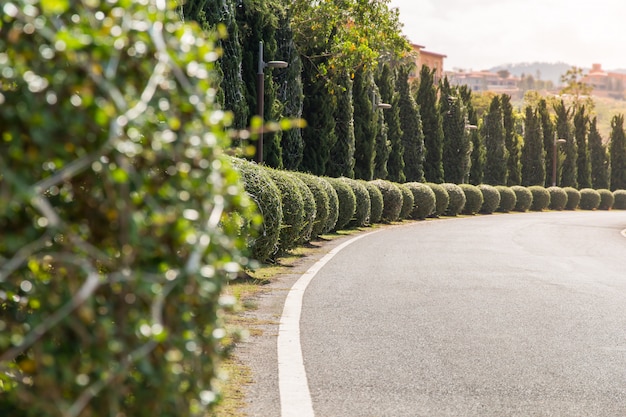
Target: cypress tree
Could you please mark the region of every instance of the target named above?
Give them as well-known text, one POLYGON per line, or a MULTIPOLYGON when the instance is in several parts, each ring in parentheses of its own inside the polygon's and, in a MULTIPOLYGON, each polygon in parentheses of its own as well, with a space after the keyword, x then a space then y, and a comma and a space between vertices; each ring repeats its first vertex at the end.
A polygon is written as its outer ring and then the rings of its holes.
POLYGON ((419 81, 419 85, 416 96, 416 102, 420 111, 422 122, 424 138, 425 155, 424 166, 424 177, 427 182, 442 183, 444 178, 443 161, 443 136, 442 117, 439 111, 437 101, 437 93, 434 81, 435 70, 430 70, 427 66, 423 65, 420 72, 419 81))
POLYGON ((574 135, 577 146, 577 157, 576 161, 577 169, 577 182, 580 189, 591 187, 591 168, 589 158, 589 153, 587 141, 589 119, 585 112, 585 106, 581 105, 577 110, 574 116, 574 135))
POLYGON ((547 103, 545 99, 541 99, 538 104, 538 109, 543 135, 543 146, 545 158, 544 157, 545 174, 546 172, 544 186, 548 187, 552 185, 552 179, 554 154, 555 129, 553 122, 547 107, 547 103))
POLYGON ((353 95, 354 112, 355 150, 355 178, 366 180, 372 180, 374 169, 375 145, 377 125, 377 113, 373 110, 372 95, 373 87, 370 73, 362 68, 358 68, 355 72, 354 76, 353 95))
POLYGON ((508 156, 505 144, 503 120, 500 96, 494 96, 491 102, 483 124, 482 133, 484 138, 486 153, 486 161, 484 175, 484 183, 492 185, 506 185, 507 161, 508 156))
POLYGON ((337 104, 335 112, 335 135, 337 139, 331 150, 326 171, 326 176, 336 177, 345 176, 343 177, 354 178, 355 155, 355 135, 353 119, 354 115, 354 109, 352 101, 353 89, 353 82, 349 74, 346 72, 338 78, 338 84, 335 89, 337 100, 337 104))
POLYGON ((569 187, 578 188, 577 179, 577 174, 576 157, 577 159, 576 143, 572 138, 571 113, 571 109, 567 109, 563 101, 562 101, 555 105, 556 121, 557 137, 567 140, 563 145, 565 155, 560 170, 560 181, 557 181, 559 186, 564 187, 569 187))
POLYGON ((484 166, 484 147, 480 133, 477 128, 478 126, 478 117, 473 105, 472 100, 473 95, 471 90, 468 86, 464 85, 459 87, 459 92, 465 109, 467 125, 466 132, 469 136, 468 141, 468 150, 465 159, 465 171, 466 177, 463 182, 477 185, 482 182, 484 166), (473 150, 476 146, 476 151, 473 150))
POLYGON ((521 169, 521 151, 520 136, 516 129, 516 120, 511 101, 511 96, 504 94, 501 97, 501 101, 505 142, 508 157, 507 158, 507 180, 506 184, 509 186, 520 185, 522 180, 521 169))
POLYGON ((394 73, 388 64, 383 64, 377 83, 379 87, 381 99, 384 103, 390 103, 392 108, 384 110, 384 118, 387 128, 387 137, 389 144, 389 154, 387 160, 387 179, 394 182, 403 183, 407 180, 404 173, 404 168, 402 138, 402 131, 400 125, 400 121, 399 94, 396 90, 395 85, 396 81, 394 73))
POLYGON ((375 142, 374 163, 374 171, 373 175, 375 179, 387 179, 388 175, 388 161, 391 149, 390 148, 390 144, 388 138, 388 127, 385 121, 384 113, 385 109, 377 109, 377 133, 375 142))
POLYGON ((443 147, 443 156, 442 161, 444 172, 444 181, 449 183, 462 184, 466 176, 468 165, 466 158, 469 154, 469 139, 466 133, 465 124, 465 118, 462 105, 462 101, 456 89, 451 87, 446 77, 442 83, 441 94, 442 106, 441 105, 442 117, 442 123, 444 136, 443 147))
POLYGON ((522 185, 526 186, 539 185, 544 185, 546 176, 545 167, 545 158, 543 144, 543 133, 541 127, 541 123, 540 116, 537 111, 528 105, 525 110, 524 131, 524 143, 521 156, 522 174, 522 185))
POLYGON ((624 115, 620 114, 614 116, 611 122, 610 151, 611 170, 610 181, 611 190, 626 189, 626 137, 624 131, 624 115))
POLYGON ((590 123, 588 142, 590 155, 591 175, 592 188, 596 189, 609 189, 608 161, 606 146, 603 143, 602 138, 597 128, 597 119, 595 116, 590 123))
POLYGON ((402 131, 402 143, 404 151, 403 157, 405 167, 404 169, 406 181, 413 182, 423 182, 424 178, 423 166, 424 160, 424 141, 420 114, 416 103, 411 93, 408 78, 411 66, 405 65, 398 69, 397 87, 399 94, 400 126, 402 131))

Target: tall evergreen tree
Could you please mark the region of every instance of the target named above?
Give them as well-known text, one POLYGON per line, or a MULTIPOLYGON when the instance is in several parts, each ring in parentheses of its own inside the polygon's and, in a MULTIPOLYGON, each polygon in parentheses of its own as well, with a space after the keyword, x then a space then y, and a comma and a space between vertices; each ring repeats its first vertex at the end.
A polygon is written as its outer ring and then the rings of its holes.
POLYGON ((610 150, 611 171, 610 180, 610 184, 611 190, 626 189, 626 136, 624 130, 624 115, 619 114, 614 116, 611 122, 610 150))
POLYGON ((577 157, 576 161, 577 169, 577 182, 579 188, 591 188, 591 170, 587 140, 589 119, 585 112, 585 106, 581 105, 576 111, 574 117, 574 136, 577 147, 577 157))
POLYGON ((353 90, 353 81, 348 73, 344 72, 342 76, 338 78, 338 84, 335 88, 337 101, 337 105, 335 111, 335 131, 336 141, 330 152, 329 159, 325 175, 333 177, 338 177, 343 176, 354 179, 355 153, 354 109, 352 100, 353 90))
POLYGON ((466 121, 462 100, 457 89, 450 86, 446 77, 441 84, 441 99, 442 123, 444 136, 443 147, 443 157, 444 181, 459 184, 463 183, 468 172, 469 140, 465 127, 466 121))
POLYGON ((566 141, 563 145, 565 155, 563 161, 560 165, 560 173, 556 174, 561 177, 557 185, 564 187, 569 187, 578 188, 576 160, 577 156, 576 143, 573 139, 571 121, 571 109, 567 108, 562 100, 554 106, 556 117, 556 123, 557 137, 566 141))
POLYGON ((478 116, 473 104, 473 92, 468 86, 464 85, 459 87, 459 93, 465 109, 466 132, 469 136, 468 141, 468 152, 465 158, 466 172, 466 178, 463 182, 477 185, 482 182, 484 166, 485 151, 481 136, 478 130, 478 116), (476 152, 473 150, 476 146, 476 152))
POLYGON ((506 184, 510 186, 516 185, 520 185, 522 180, 521 171, 521 144, 520 135, 516 129, 516 120, 514 111, 511 102, 511 97, 506 94, 501 95, 501 102, 505 143, 507 154, 507 180, 506 184))
POLYGON ((403 156, 404 160, 406 180, 411 182, 416 181, 421 183, 424 179, 424 173, 423 169, 424 157, 424 142, 421 119, 417 105, 411 93, 408 78, 411 66, 405 65, 398 69, 397 89, 399 93, 400 125, 402 132, 402 143, 404 150, 403 156))
POLYGON ((384 64, 377 81, 380 91, 381 100, 385 103, 391 104, 391 108, 384 111, 384 120, 387 126, 387 136, 389 143, 389 155, 387 161, 387 179, 399 183, 404 183, 406 179, 404 172, 404 168, 402 138, 402 131, 400 125, 399 93, 395 89, 396 79, 394 72, 388 64, 384 64))
POLYGON ((489 109, 484 118, 481 132, 484 138, 486 153, 486 161, 484 175, 484 183, 492 185, 505 185, 507 173, 507 161, 508 157, 505 142, 503 120, 500 96, 494 96, 490 104, 489 109))
POLYGON ((542 98, 538 104, 538 109, 543 135, 543 146, 545 158, 544 163, 546 175, 544 186, 548 187, 552 185, 552 179, 554 155, 554 145, 556 138, 555 127, 548 109, 546 100, 542 98))
POLYGON ((607 150, 597 127, 597 119, 595 116, 590 123, 588 141, 590 156, 592 189, 609 189, 609 175, 607 150))
POLYGON ((435 84, 435 70, 423 65, 420 72, 419 81, 419 86, 416 95, 416 102, 420 111, 423 129, 425 150, 424 173, 425 180, 430 182, 439 183, 443 182, 444 174, 442 158, 443 158, 443 133, 442 116, 438 108, 437 95, 437 88, 435 84))
POLYGON ((388 175, 388 161, 391 149, 388 137, 388 127, 385 121, 385 110, 381 108, 376 110, 377 114, 377 133, 375 142, 374 165, 374 171, 373 178, 378 179, 387 179, 388 175))
POLYGON ((545 155, 543 144, 543 134, 541 126, 541 117, 537 111, 528 105, 525 110, 524 128, 524 143, 521 157, 522 173, 522 185, 526 186, 539 185, 544 185, 546 176, 545 167, 545 155))
POLYGON ((373 83, 370 72, 360 67, 354 74, 353 96, 354 110, 354 125, 356 145, 355 148, 355 178, 367 180, 373 180, 375 149, 375 142, 377 133, 378 115, 374 110, 372 101, 373 83))

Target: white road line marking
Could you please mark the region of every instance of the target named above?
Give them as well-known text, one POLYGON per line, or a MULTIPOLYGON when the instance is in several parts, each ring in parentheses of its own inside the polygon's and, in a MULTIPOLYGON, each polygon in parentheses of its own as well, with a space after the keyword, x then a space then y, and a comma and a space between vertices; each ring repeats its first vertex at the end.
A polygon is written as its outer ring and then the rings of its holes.
POLYGON ((287 295, 280 323, 277 343, 279 388, 282 417, 313 417, 314 414, 311 397, 304 365, 300 340, 300 321, 303 297, 305 290, 318 271, 345 247, 362 238, 379 231, 376 231, 357 236, 337 246, 317 262, 300 277, 292 287, 287 295))

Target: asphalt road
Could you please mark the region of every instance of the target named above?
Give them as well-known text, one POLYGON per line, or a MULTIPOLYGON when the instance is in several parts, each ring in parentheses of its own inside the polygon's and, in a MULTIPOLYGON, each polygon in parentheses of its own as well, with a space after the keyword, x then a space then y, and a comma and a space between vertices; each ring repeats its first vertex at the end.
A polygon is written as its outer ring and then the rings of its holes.
POLYGON ((315 417, 446 416, 626 416, 626 238, 619 233, 626 228, 626 211, 596 212, 557 212, 498 215, 421 222, 386 229, 363 238, 344 248, 318 272, 305 291, 300 325, 302 351, 315 417))

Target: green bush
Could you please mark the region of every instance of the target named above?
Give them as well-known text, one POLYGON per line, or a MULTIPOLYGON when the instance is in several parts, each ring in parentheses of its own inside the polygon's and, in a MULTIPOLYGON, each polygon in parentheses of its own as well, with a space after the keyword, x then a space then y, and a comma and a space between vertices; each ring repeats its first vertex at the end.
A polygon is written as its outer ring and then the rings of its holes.
POLYGON ((356 210, 356 197, 350 185, 344 181, 338 178, 334 178, 326 177, 325 179, 331 184, 337 193, 339 204, 338 218, 333 231, 342 230, 351 222, 356 210))
POLYGON ((294 181, 303 200, 304 206, 304 223, 298 240, 298 244, 306 243, 310 241, 317 213, 317 206, 315 197, 310 189, 300 177, 293 172, 286 171, 294 181))
POLYGON ((418 220, 422 220, 429 216, 434 212, 436 203, 436 197, 432 188, 425 184, 417 182, 410 182, 403 184, 413 193, 414 203, 414 208, 410 214, 410 218, 418 220))
POLYGON ((494 186, 500 195, 500 204, 497 211, 507 213, 515 209, 517 202, 517 198, 515 193, 510 187, 500 185, 494 186))
POLYGON ((445 189, 449 196, 449 203, 444 215, 449 216, 456 216, 462 211, 464 207, 466 202, 466 198, 464 193, 462 189, 457 185, 452 183, 445 183, 441 185, 445 189))
POLYGON ((399 217, 400 220, 408 219, 414 207, 414 200, 413 193, 403 184, 396 184, 402 193, 403 202, 399 217))
POLYGON ((613 208, 615 209, 622 210, 626 210, 626 190, 616 190, 613 192, 614 198, 614 203, 613 208))
POLYGON ((229 336, 220 318, 231 301, 220 292, 242 265, 246 239, 241 233, 242 218, 255 230, 260 222, 237 174, 223 150, 231 148, 227 130, 231 118, 213 103, 219 85, 216 46, 196 24, 184 24, 174 9, 168 10, 164 1, 39 1, 3 0, 0 21, 0 130, 0 289, 0 414, 7 417, 98 416, 164 417, 210 415, 210 405, 220 396, 215 389, 218 365, 229 336))
POLYGON ((336 225, 339 217, 339 199, 337 193, 335 189, 326 178, 320 178, 319 179, 321 184, 325 191, 329 200, 329 214, 324 228, 322 233, 328 233, 336 229, 336 225))
POLYGON ((552 186, 547 189, 550 194, 550 203, 549 208, 552 210, 556 210, 560 211, 564 209, 567 205, 568 197, 567 193, 561 188, 556 186, 552 186))
POLYGON ((550 193, 545 187, 536 185, 528 187, 528 188, 532 195, 532 203, 530 209, 532 211, 542 211, 549 208, 550 202, 550 193))
POLYGON ((249 244, 252 258, 261 262, 269 261, 278 250, 280 233, 283 222, 282 218, 283 214, 281 192, 266 170, 257 164, 241 159, 233 159, 233 165, 240 174, 245 191, 251 199, 256 204, 257 210, 262 215, 262 224, 260 233, 256 234, 248 233, 250 240, 249 244))
POLYGON ((596 191, 599 193, 600 197, 600 203, 598 207, 601 210, 611 210, 613 207, 615 202, 615 198, 613 194, 610 190, 606 189, 600 189, 596 191))
POLYGON ((524 212, 528 211, 532 205, 533 201, 533 195, 528 188, 523 186, 516 185, 509 188, 515 193, 516 199, 516 204, 514 209, 515 211, 524 212))
POLYGON ((367 190, 369 194, 370 198, 371 207, 370 222, 372 224, 381 222, 384 207, 383 196, 379 188, 375 185, 370 182, 363 180, 358 180, 367 190))
POLYGON ((486 184, 481 184, 476 187, 482 192, 483 198, 483 203, 480 210, 480 213, 487 214, 491 214, 497 210, 500 205, 500 201, 501 197, 499 191, 493 186, 486 184))
POLYGON ((482 192, 478 187, 470 184, 462 184, 458 186, 462 189, 462 190, 465 195, 466 201, 462 213, 472 215, 478 213, 481 209, 484 201, 482 192))
POLYGON ((388 223, 393 222, 398 220, 403 204, 402 197, 403 199, 402 193, 399 188, 393 183, 389 181, 379 179, 371 181, 371 183, 378 187, 382 194, 383 198, 383 210, 381 218, 381 222, 388 223))
POLYGON ((601 200, 601 196, 599 192, 593 189, 589 188, 585 188, 580 191, 581 198, 580 200, 579 207, 584 210, 595 210, 599 207, 601 200))
POLYGON ((448 193, 442 185, 433 183, 426 183, 425 185, 429 186, 434 193, 436 199, 434 212, 431 215, 435 217, 439 217, 445 213, 448 207, 450 200, 448 193))
POLYGON ((330 208, 329 197, 322 179, 316 176, 309 174, 294 172, 293 174, 303 181, 305 185, 309 188, 313 196, 315 204, 315 216, 310 233, 310 239, 315 239, 321 234, 325 232, 326 226, 329 220, 330 208))
POLYGON ((285 171, 264 167, 266 171, 279 190, 281 195, 282 215, 282 222, 279 234, 278 250, 276 254, 281 255, 298 246, 302 230, 305 225, 305 218, 304 203, 302 195, 295 180, 292 175, 285 171))
POLYGON ((366 187, 360 182, 358 180, 342 177, 340 179, 350 186, 356 198, 356 207, 354 215, 348 225, 351 227, 362 227, 370 225, 371 209, 371 201, 369 193, 366 187))
POLYGON ((565 187, 563 190, 566 192, 567 196, 567 203, 565 207, 566 210, 576 210, 579 206, 579 204, 581 200, 581 192, 576 189, 572 187, 565 187))

